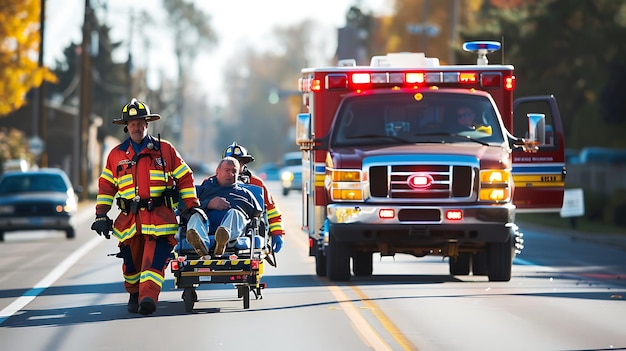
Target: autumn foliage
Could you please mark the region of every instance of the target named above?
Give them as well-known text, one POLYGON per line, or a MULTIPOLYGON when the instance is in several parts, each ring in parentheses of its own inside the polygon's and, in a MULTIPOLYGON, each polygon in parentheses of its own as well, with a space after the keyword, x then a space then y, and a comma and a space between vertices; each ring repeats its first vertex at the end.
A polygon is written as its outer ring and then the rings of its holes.
POLYGON ((0 118, 26 104, 26 95, 32 88, 39 87, 44 80, 53 82, 57 79, 47 68, 38 66, 38 59, 40 43, 40 0, 1 0, 0 5, 0 118))

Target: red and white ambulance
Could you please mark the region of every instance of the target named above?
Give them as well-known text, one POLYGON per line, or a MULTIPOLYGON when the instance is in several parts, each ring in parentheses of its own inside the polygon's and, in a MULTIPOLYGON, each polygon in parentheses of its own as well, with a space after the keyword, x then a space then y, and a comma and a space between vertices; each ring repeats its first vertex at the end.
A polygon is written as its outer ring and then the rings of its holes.
POLYGON ((438 58, 430 58, 421 53, 399 53, 373 57, 369 66, 356 66, 354 62, 340 61, 337 67, 304 68, 299 83, 303 105, 296 124, 296 141, 302 151, 303 169, 303 229, 310 237, 310 254, 316 258, 316 273, 333 281, 348 281, 352 275, 364 276, 373 275, 373 253, 388 257, 401 253, 421 257, 432 255, 448 257, 451 275, 486 275, 490 281, 510 281, 513 257, 523 248, 522 235, 514 224, 517 211, 560 211, 563 199, 565 170, 563 127, 554 96, 539 96, 513 99, 515 84, 514 67, 510 65, 489 65, 486 54, 500 49, 498 41, 465 42, 463 48, 479 55, 475 65, 440 65, 438 58))

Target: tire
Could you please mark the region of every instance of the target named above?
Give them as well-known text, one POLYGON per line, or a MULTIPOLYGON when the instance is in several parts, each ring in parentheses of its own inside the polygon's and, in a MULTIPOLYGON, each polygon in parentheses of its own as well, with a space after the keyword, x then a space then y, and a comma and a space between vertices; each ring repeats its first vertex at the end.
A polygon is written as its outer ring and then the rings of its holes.
POLYGON ((283 196, 287 196, 289 193, 289 189, 283 188, 282 192, 283 196))
POLYGON ((325 277, 327 274, 327 261, 323 251, 318 246, 315 250, 315 263, 316 275, 319 277, 325 277))
POLYGON ((469 275, 470 271, 470 264, 471 254, 467 252, 460 252, 457 257, 449 257, 449 271, 450 275, 469 275))
POLYGON ((371 276, 373 272, 373 253, 369 252, 355 252, 353 255, 353 272, 355 276, 371 276))
POLYGON ((510 281, 511 277, 513 254, 513 248, 511 244, 511 236, 503 243, 490 243, 488 246, 487 256, 488 260, 488 277, 489 281, 502 282, 510 281))
POLYGON ((0 231, 0 242, 4 242, 4 232, 2 231, 0 231))
POLYGON ((327 265, 327 276, 330 281, 348 281, 350 278, 350 248, 347 244, 337 241, 335 237, 336 234, 332 229, 329 233, 329 240, 326 263, 327 265))
POLYGON ((472 255, 471 265, 472 263, 472 274, 475 276, 484 276, 488 275, 488 260, 486 252, 479 252, 472 255))
POLYGON ((74 239, 75 237, 75 232, 74 228, 68 228, 70 229, 66 229, 66 238, 69 239, 74 239))

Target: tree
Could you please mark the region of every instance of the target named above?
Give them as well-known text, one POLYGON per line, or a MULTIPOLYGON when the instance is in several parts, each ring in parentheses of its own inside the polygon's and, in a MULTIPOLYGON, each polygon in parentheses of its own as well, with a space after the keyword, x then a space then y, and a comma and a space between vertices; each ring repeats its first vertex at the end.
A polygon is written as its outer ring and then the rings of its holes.
MULTIPOLYGON (((622 106, 626 96, 626 91, 615 78, 625 75, 626 59, 626 46, 613 44, 621 41, 626 35, 626 1, 605 0, 585 1, 550 0, 509 4, 505 2, 485 2, 474 26, 465 28, 463 35, 466 39, 505 40, 505 60, 511 60, 516 69, 518 96, 541 94, 553 94, 557 99, 564 121, 567 146, 578 148, 587 145, 626 147, 626 141, 623 137, 626 127, 622 106)), ((494 55, 494 61, 500 58, 494 55)))
POLYGON ((201 48, 205 49, 210 48, 217 40, 215 33, 210 24, 210 17, 192 3, 187 2, 183 0, 163 0, 164 7, 168 14, 168 20, 174 33, 175 54, 177 58, 178 78, 178 87, 176 97, 176 111, 173 122, 172 129, 174 131, 176 142, 180 140, 180 130, 182 116, 185 116, 184 92, 187 81, 188 69, 201 48))
POLYGON ((40 45, 40 38, 39 31, 40 27, 39 18, 41 9, 39 0, 5 0, 0 3, 0 116, 4 116, 26 104, 27 94, 32 88, 39 87, 45 81, 55 82, 55 76, 45 67, 39 67, 37 58, 40 45))

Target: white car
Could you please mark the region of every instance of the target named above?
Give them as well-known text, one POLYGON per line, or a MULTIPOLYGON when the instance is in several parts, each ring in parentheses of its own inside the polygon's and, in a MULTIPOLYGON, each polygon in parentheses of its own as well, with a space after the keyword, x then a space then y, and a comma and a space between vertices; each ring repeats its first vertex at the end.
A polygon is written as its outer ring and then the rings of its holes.
POLYGON ((279 172, 283 195, 286 196, 289 194, 290 190, 296 190, 301 191, 302 187, 302 156, 301 152, 289 152, 284 155, 283 160, 283 166, 279 172))

